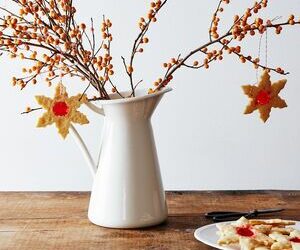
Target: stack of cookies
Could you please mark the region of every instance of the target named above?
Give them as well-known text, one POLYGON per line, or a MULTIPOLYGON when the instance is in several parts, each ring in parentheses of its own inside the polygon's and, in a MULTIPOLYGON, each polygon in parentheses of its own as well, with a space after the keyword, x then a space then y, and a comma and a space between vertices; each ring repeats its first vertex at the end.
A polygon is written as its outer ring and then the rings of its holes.
POLYGON ((239 247, 243 250, 300 250, 300 231, 295 229, 291 226, 295 225, 295 221, 283 220, 279 219, 261 220, 249 220, 242 216, 240 219, 234 222, 230 223, 226 223, 216 224, 219 230, 217 233, 219 236, 218 244, 224 246, 239 247))

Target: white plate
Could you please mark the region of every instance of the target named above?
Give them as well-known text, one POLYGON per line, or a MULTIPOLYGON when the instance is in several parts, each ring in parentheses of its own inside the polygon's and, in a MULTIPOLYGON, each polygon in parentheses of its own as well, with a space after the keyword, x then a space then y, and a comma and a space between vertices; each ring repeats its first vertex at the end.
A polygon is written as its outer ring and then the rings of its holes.
MULTIPOLYGON (((205 244, 218 249, 225 250, 237 250, 241 248, 237 247, 226 247, 218 245, 217 240, 218 242, 218 235, 216 234, 218 230, 216 226, 216 225, 220 223, 216 223, 214 224, 210 224, 197 229, 196 230, 194 233, 194 237, 199 241, 203 242, 205 244)), ((293 228, 300 230, 300 221, 296 221, 296 225, 293 225, 293 228)), ((230 222, 225 222, 226 223, 232 223, 230 222)), ((223 222, 221 222, 221 223, 225 223, 223 222)))

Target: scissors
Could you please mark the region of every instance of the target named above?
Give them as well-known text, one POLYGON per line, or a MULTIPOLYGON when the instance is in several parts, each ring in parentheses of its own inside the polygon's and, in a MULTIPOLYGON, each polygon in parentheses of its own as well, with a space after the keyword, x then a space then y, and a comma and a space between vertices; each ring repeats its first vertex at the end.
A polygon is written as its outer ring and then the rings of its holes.
POLYGON ((246 212, 228 211, 215 211, 207 213, 205 215, 206 218, 210 218, 211 219, 215 222, 229 221, 238 219, 243 216, 246 218, 254 218, 259 216, 259 215, 275 213, 280 212, 285 210, 281 208, 273 208, 271 209, 267 209, 257 210, 257 209, 250 211, 246 212))

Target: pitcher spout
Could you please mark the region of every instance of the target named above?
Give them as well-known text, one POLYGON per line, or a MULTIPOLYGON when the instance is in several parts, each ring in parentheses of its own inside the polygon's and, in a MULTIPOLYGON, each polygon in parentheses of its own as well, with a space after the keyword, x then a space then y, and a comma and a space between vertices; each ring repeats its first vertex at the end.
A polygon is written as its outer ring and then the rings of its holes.
MULTIPOLYGON (((136 90, 136 97, 130 98, 119 98, 118 94, 111 95, 111 100, 100 101, 104 111, 106 116, 110 119, 118 120, 119 121, 124 119, 128 119, 137 121, 151 118, 151 117, 162 98, 165 93, 171 91, 171 88, 167 88, 165 89, 153 94, 147 94, 147 90, 136 90)), ((130 92, 126 92, 122 94, 125 96, 131 93, 130 92)))

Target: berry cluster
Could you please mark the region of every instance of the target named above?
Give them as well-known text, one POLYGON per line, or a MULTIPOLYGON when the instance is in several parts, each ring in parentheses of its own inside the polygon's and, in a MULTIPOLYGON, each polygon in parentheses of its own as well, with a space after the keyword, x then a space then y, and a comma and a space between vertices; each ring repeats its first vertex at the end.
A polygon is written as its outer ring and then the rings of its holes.
POLYGON ((124 66, 127 74, 129 78, 132 92, 133 93, 129 96, 135 96, 135 90, 138 85, 141 81, 134 83, 133 75, 134 69, 134 63, 135 57, 137 53, 143 53, 144 51, 143 45, 149 43, 149 39, 146 35, 147 31, 148 31, 151 24, 157 22, 157 15, 163 6, 166 4, 167 0, 161 1, 162 0, 157 0, 150 3, 150 8, 146 16, 147 17, 141 17, 139 20, 138 25, 140 29, 140 32, 134 42, 129 61, 128 65, 124 57, 122 57, 124 66))
POLYGON ((112 38, 110 31, 112 24, 110 20, 104 18, 101 29, 103 41, 99 46, 96 46, 95 35, 95 31, 92 18, 90 30, 85 23, 77 24, 74 17, 77 9, 72 5, 72 1, 68 0, 37 0, 33 1, 27 0, 13 0, 19 7, 19 12, 18 14, 1 7, 2 11, 6 12, 6 15, 0 19, 0 50, 7 52, 11 58, 18 58, 32 62, 31 66, 21 69, 25 77, 13 77, 12 81, 13 85, 19 85, 23 90, 29 83, 36 84, 40 78, 51 86, 54 80, 58 80, 68 75, 72 77, 76 76, 89 82, 89 85, 94 86, 99 93, 99 98, 109 98, 104 86, 108 82, 115 87, 109 77, 114 74, 111 55, 110 54, 110 45, 112 38), (89 44, 88 48, 84 45, 89 44))
MULTIPOLYGON (((242 63, 250 62, 256 69, 259 68, 285 75, 285 74, 289 74, 280 67, 271 68, 266 65, 262 65, 259 58, 248 55, 243 53, 242 49, 244 46, 241 42, 247 37, 251 37, 257 35, 257 34, 261 36, 270 29, 274 29, 276 34, 280 34, 284 26, 288 26, 298 24, 300 24, 300 20, 296 20, 294 14, 290 15, 288 19, 280 23, 274 23, 274 20, 264 19, 258 16, 261 10, 268 7, 268 0, 263 0, 256 2, 250 7, 246 9, 242 15, 234 15, 232 24, 228 30, 224 32, 220 31, 219 24, 221 19, 220 15, 224 12, 224 4, 226 5, 230 4, 230 0, 220 0, 216 10, 213 15, 211 25, 209 29, 209 42, 193 50, 184 57, 178 58, 177 63, 167 62, 162 65, 166 68, 166 73, 160 84, 157 85, 157 81, 153 82, 155 87, 154 91, 157 91, 166 86, 170 81, 172 75, 181 67, 186 67, 196 69, 203 68, 208 69, 211 62, 223 60, 225 50, 229 54, 236 55, 242 63), (202 62, 197 59, 189 62, 197 53, 204 54, 202 62)), ((150 89, 150 93, 154 90, 150 89)))

